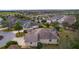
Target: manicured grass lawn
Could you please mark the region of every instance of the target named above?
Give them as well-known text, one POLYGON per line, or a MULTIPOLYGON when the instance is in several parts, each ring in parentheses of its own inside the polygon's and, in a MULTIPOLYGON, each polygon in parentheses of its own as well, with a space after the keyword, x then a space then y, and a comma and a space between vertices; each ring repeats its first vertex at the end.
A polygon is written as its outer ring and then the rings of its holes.
POLYGON ((59 32, 60 39, 59 44, 59 48, 66 48, 64 49, 68 48, 72 48, 71 45, 72 40, 74 43, 75 38, 78 38, 78 34, 75 30, 75 32, 68 30, 64 30, 63 32, 59 32))
MULTIPOLYGON (((42 48, 40 49, 58 49, 59 48, 58 44, 43 44, 42 48)), ((38 49, 35 47, 30 47, 27 49, 38 49)))
POLYGON ((12 29, 5 29, 1 31, 7 32, 10 32, 14 30, 12 29))
POLYGON ((1 15, 13 14, 13 15, 16 14, 20 14, 16 12, 0 12, 0 16, 1 15))
POLYGON ((16 35, 16 37, 21 37, 25 35, 25 33, 23 32, 17 32, 16 35))
POLYGON ((43 44, 43 49, 58 49, 59 48, 58 44, 43 44))

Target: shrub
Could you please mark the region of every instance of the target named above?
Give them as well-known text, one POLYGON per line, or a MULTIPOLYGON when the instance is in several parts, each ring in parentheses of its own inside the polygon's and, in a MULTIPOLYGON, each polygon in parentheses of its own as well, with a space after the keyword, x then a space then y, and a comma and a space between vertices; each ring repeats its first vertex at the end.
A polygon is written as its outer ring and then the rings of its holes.
POLYGON ((48 29, 50 25, 47 23, 44 24, 48 29))
POLYGON ((15 26, 14 24, 14 29, 17 30, 18 30, 18 32, 23 29, 23 28, 20 22, 16 22, 15 26))
POLYGON ((59 31, 60 29, 60 27, 58 26, 54 28, 59 31))
POLYGON ((41 25, 39 25, 39 28, 43 28, 43 26, 41 25))
POLYGON ((39 42, 37 44, 37 49, 41 49, 43 46, 43 44, 39 42))
POLYGON ((72 44, 71 45, 72 49, 79 49, 79 40, 75 38, 75 41, 70 43, 72 44))
POLYGON ((25 35, 25 33, 23 32, 18 32, 17 34, 16 32, 16 37, 21 37, 25 35))
POLYGON ((7 48, 11 45, 17 45, 19 44, 15 41, 10 41, 7 43, 6 44, 4 47, 1 48, 7 48))
POLYGON ((43 20, 40 22, 45 23, 46 23, 46 20, 43 20))
POLYGON ((62 32, 64 31, 64 28, 60 28, 59 31, 62 32))
POLYGON ((2 36, 0 36, 0 40, 1 40, 5 37, 2 36))
POLYGON ((24 33, 27 33, 27 30, 24 30, 24 33))
POLYGON ((7 45, 18 44, 16 41, 9 41, 7 44, 7 45))
POLYGON ((2 31, 7 32, 13 31, 13 29, 5 29, 2 31))

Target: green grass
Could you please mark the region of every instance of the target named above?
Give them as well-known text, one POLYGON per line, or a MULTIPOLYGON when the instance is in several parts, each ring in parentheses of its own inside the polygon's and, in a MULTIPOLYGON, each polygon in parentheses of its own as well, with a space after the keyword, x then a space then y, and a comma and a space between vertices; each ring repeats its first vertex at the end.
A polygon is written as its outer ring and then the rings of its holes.
POLYGON ((63 32, 59 32, 60 39, 59 43, 60 41, 59 45, 60 47, 58 48, 66 48, 64 49, 72 48, 71 45, 72 47, 71 43, 76 41, 74 40, 76 39, 73 39, 78 37, 78 34, 75 30, 75 32, 68 30, 64 30, 63 32))
POLYGON ((41 49, 58 49, 59 48, 58 44, 43 44, 43 48, 41 49))
POLYGON ((8 32, 15 31, 12 29, 5 29, 1 31, 8 32))
MULTIPOLYGON (((59 45, 57 44, 42 44, 42 48, 40 49, 59 49, 59 45)), ((29 49, 37 49, 37 47, 29 47, 29 49)))
POLYGON ((16 35, 16 37, 22 37, 26 34, 23 32, 17 32, 16 35))
POLYGON ((9 14, 18 14, 15 12, 0 12, 0 15, 9 14))

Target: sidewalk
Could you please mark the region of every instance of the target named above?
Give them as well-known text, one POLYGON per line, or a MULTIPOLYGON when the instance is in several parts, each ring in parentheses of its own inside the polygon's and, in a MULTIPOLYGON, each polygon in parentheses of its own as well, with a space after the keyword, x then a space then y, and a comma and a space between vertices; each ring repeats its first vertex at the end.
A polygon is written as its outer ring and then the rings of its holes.
POLYGON ((3 30, 9 28, 7 27, 3 28, 0 28, 0 30, 3 30))

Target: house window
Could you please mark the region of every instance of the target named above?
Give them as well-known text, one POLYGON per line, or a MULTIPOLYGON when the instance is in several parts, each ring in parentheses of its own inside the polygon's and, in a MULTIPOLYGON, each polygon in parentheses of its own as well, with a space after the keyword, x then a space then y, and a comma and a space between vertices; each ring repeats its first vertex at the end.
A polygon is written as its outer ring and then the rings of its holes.
POLYGON ((29 43, 32 44, 32 42, 29 43))
POLYGON ((50 43, 52 40, 49 40, 50 43))

